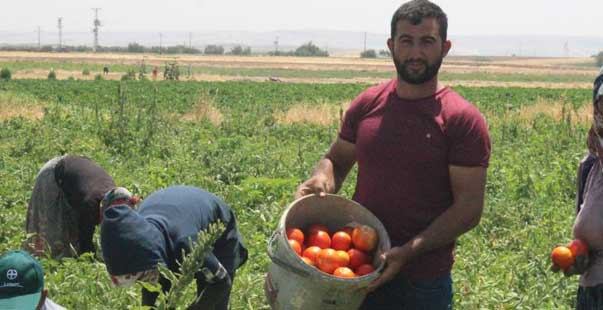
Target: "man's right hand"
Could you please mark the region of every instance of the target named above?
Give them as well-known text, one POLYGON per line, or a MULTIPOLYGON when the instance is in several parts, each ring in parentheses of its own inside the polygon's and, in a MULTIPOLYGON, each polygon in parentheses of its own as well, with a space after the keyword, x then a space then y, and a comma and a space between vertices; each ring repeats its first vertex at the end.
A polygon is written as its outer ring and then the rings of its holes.
POLYGON ((327 178, 319 176, 313 176, 304 182, 300 185, 298 187, 295 193, 295 199, 297 199, 310 194, 316 194, 320 196, 320 197, 324 197, 328 191, 328 185, 327 178))

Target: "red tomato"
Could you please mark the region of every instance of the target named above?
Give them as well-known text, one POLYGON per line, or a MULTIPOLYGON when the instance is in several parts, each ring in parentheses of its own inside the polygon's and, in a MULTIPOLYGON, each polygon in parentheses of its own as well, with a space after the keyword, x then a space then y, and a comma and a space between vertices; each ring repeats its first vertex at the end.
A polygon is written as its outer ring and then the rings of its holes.
POLYGON ((300 229, 296 228, 288 228, 286 229, 287 239, 291 240, 295 240, 298 241, 299 244, 302 245, 304 244, 304 235, 302 231, 300 229))
POLYGON ((357 249, 351 249, 347 252, 350 258, 350 262, 349 265, 352 269, 356 269, 357 268, 361 265, 366 264, 370 262, 370 257, 365 253, 357 249))
POLYGON ((336 250, 340 250, 345 251, 349 250, 350 246, 351 246, 352 240, 350 235, 343 231, 339 231, 334 234, 333 235, 331 239, 331 247, 336 250))
POLYGON ((310 246, 317 246, 321 248, 322 249, 330 248, 331 244, 331 240, 329 234, 323 231, 316 231, 318 232, 309 235, 307 245, 310 246))
POLYGON ((365 264, 361 265, 357 268, 355 270, 357 276, 362 276, 371 273, 375 270, 373 266, 370 264, 365 264))

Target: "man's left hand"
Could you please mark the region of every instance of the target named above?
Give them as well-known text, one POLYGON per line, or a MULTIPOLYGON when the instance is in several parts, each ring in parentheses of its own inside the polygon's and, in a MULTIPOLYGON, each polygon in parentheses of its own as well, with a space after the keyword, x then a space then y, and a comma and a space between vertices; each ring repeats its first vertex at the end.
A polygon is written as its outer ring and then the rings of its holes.
POLYGON ((384 253, 381 257, 385 262, 385 268, 379 278, 375 279, 366 289, 370 292, 376 290, 377 288, 393 279, 400 271, 403 266, 407 263, 410 258, 411 253, 408 247, 403 246, 401 247, 397 247, 391 248, 388 252, 384 253))

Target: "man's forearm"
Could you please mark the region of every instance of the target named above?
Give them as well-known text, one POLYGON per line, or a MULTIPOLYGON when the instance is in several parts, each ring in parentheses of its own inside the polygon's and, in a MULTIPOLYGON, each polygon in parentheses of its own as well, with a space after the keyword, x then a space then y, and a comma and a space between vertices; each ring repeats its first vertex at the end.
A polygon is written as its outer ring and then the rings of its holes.
POLYGON ((404 247, 408 247, 413 258, 414 257, 449 244, 466 232, 477 226, 480 220, 483 208, 483 203, 475 202, 478 203, 473 205, 463 204, 454 204, 431 223, 428 228, 405 244, 404 247))
POLYGON ((318 163, 314 170, 312 175, 318 177, 324 178, 326 185, 326 191, 329 193, 337 193, 340 189, 345 178, 345 173, 343 176, 341 171, 337 167, 328 157, 323 157, 318 163))

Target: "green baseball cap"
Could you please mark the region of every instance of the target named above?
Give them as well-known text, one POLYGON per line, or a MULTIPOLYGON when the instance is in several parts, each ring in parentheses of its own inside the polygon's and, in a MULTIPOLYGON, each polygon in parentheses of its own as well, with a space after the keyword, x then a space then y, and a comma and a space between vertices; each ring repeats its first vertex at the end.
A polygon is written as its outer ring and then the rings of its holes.
POLYGON ((42 291, 44 287, 44 277, 43 270, 39 262, 26 252, 20 250, 9 252, 0 257, 0 309, 7 310, 35 310, 39 302, 42 291))

